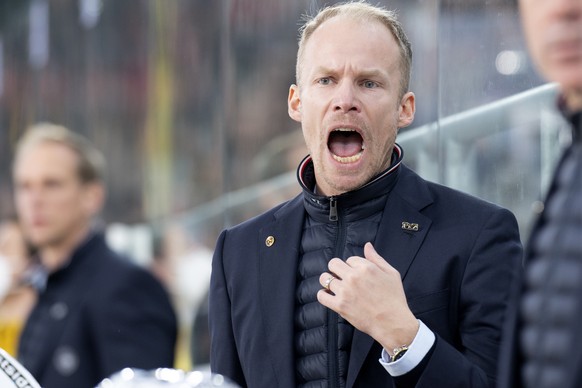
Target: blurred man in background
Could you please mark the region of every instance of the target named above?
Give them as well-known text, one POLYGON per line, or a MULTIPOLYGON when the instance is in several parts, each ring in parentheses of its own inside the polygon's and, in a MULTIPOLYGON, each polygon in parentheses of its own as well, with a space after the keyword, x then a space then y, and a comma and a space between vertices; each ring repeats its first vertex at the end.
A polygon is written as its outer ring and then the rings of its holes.
POLYGON ((288 106, 289 116, 300 123, 310 155, 299 164, 298 179, 304 193, 249 221, 224 231, 219 237, 213 261, 209 306, 212 370, 234 379, 238 384, 251 388, 297 387, 490 387, 494 385, 502 322, 514 274, 522 252, 515 218, 509 211, 445 187, 425 181, 402 163, 402 148, 394 142, 399 129, 413 123, 416 97, 408 90, 412 55, 409 41, 394 13, 361 1, 328 7, 306 23, 301 32, 297 61, 296 84, 290 87, 288 106))
POLYGON ((94 222, 104 203, 105 193, 103 178, 104 162, 102 155, 83 137, 61 126, 42 124, 30 129, 18 143, 13 169, 16 208, 26 236, 36 249, 47 276, 38 286, 38 300, 22 332, 18 355, 21 362, 45 388, 80 387, 93 387, 104 378, 126 367, 149 369, 172 366, 176 336, 176 319, 165 290, 152 275, 111 251, 106 245, 102 231, 94 222))
POLYGON ((544 211, 539 217, 531 235, 525 263, 526 269, 523 280, 517 283, 504 336, 504 342, 501 353, 499 386, 506 388, 535 387, 548 387, 574 388, 582 386, 582 108, 582 0, 519 0, 523 25, 531 55, 541 74, 549 80, 559 84, 560 90, 559 109, 571 124, 572 132, 572 143, 565 151, 555 172, 553 181, 545 201, 544 211))

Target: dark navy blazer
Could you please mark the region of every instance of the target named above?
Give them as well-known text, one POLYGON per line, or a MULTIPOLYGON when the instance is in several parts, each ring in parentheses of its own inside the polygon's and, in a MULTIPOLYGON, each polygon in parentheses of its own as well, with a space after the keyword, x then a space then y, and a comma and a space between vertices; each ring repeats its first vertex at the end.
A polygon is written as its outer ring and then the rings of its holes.
MULTIPOLYGON (((488 387, 494 384, 501 330, 511 282, 516 276, 516 262, 521 261, 522 251, 515 217, 507 210, 451 189, 424 180, 403 165, 397 184, 389 195, 374 245, 377 251, 401 274, 409 305, 413 313, 435 332, 437 339, 429 358, 418 372, 418 387, 488 387), (419 224, 418 232, 404 229, 402 222, 419 224)), ((304 219, 303 195, 237 226, 223 231, 218 240, 213 261, 210 295, 211 365, 213 371, 228 376, 242 386, 254 388, 295 387, 294 329, 293 325, 298 252, 304 219), (269 236, 274 237, 274 244, 265 243, 269 236)), ((367 335, 355 329, 350 356, 346 387, 393 387, 394 380, 379 363, 382 347, 367 335)))
POLYGON ((93 236, 74 253, 68 265, 49 276, 46 289, 41 293, 21 335, 18 358, 40 383, 43 388, 84 388, 93 387, 104 378, 126 367, 149 369, 160 367, 172 367, 177 330, 175 314, 165 291, 160 284, 151 274, 122 258, 107 247, 101 233, 93 236))

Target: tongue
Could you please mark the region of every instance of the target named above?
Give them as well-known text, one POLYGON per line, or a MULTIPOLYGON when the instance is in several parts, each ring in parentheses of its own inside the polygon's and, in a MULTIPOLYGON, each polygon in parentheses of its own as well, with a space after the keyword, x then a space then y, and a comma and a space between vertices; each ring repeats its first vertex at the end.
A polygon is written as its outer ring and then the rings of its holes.
POLYGON ((355 155, 362 150, 362 138, 358 133, 354 132, 332 132, 329 139, 328 146, 331 152, 336 155, 342 157, 347 157, 355 155))

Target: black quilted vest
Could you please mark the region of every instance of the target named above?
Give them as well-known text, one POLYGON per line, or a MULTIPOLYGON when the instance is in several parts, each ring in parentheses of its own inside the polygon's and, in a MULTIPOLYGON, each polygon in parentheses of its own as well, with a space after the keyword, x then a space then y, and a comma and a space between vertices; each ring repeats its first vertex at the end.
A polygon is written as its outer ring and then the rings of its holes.
POLYGON ((551 189, 545 203, 545 208, 531 237, 527 260, 525 288, 521 304, 522 329, 519 337, 524 360, 521 370, 521 374, 523 387, 561 387, 570 388, 579 387, 582 380, 582 347, 581 319, 582 315, 582 119, 582 111, 570 117, 573 127, 573 142, 566 151, 556 171, 551 189))
POLYGON ((345 387, 352 339, 354 327, 337 314, 321 305, 317 300, 316 295, 321 286, 318 279, 321 273, 327 271, 327 263, 331 258, 338 257, 344 260, 353 255, 363 256, 363 247, 366 242, 374 241, 387 199, 392 188, 396 183, 402 158, 402 150, 397 146, 394 151, 391 167, 360 189, 334 197, 317 196, 313 191, 315 184, 312 161, 309 156, 299 165, 298 178, 303 189, 306 214, 301 243, 297 278, 295 318, 295 336, 296 382, 298 387, 307 388, 345 387))

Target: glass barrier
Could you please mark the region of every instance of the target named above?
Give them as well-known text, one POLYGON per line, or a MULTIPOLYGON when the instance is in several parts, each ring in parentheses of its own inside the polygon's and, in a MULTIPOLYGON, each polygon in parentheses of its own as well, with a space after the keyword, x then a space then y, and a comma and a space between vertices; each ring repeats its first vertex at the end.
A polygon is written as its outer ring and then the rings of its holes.
MULTIPOLYGON (((3 0, 0 4, 0 218, 13 213, 10 167, 16 140, 28 125, 41 121, 60 123, 88 136, 106 154, 108 199, 103 215, 113 245, 134 255, 139 263, 159 273, 174 296, 185 328, 203 316, 196 311, 204 303, 210 256, 220 230, 255 215, 299 193, 294 170, 306 152, 299 125, 287 116, 288 85, 293 84, 298 31, 302 16, 336 1, 290 0, 3 0), (132 225, 127 230, 118 224, 132 225)), ((427 179, 439 182, 506 206, 516 214, 525 240, 561 146, 567 141, 561 120, 553 110, 556 88, 539 80, 526 53, 515 2, 504 0, 384 0, 372 2, 397 10, 412 43, 414 54, 411 90, 416 94, 417 112, 414 124, 401 132, 397 140, 404 146, 405 162, 427 179)), ((180 345, 180 366, 205 361, 206 338, 198 338, 199 355, 189 354, 190 333, 186 328, 180 345)))
MULTIPOLYGON (((327 2, 311 0, 258 2, 253 0, 222 1, 98 0, 4 0, 0 6, 0 118, 0 216, 11 212, 10 177, 9 168, 15 141, 26 126, 39 121, 51 121, 68 126, 90 137, 106 154, 109 165, 108 173, 109 199, 103 216, 107 222, 148 222, 186 212, 231 191, 238 190, 292 170, 305 153, 300 127, 288 117, 286 103, 289 85, 294 81, 294 65, 299 25, 303 14, 312 14, 327 2)), ((542 84, 532 70, 523 46, 515 3, 504 1, 462 1, 386 0, 378 3, 398 11, 414 47, 412 89, 417 95, 417 115, 412 129, 529 89, 542 84)), ((435 164, 441 165, 437 180, 444 182, 444 138, 433 130, 431 142, 438 146, 433 155, 435 164)), ((224 226, 241 219, 235 214, 224 214, 224 226)))
MULTIPOLYGON (((555 85, 547 84, 483 106, 471 109, 401 133, 396 140, 404 148, 404 162, 426 179, 441 183, 511 209, 517 217, 524 240, 544 194, 561 149, 568 143, 568 126, 554 108, 557 90, 555 85), (441 139, 436 146, 433 137, 441 139)), ((228 224, 240 222, 268 209, 299 192, 295 170, 291 171, 249 187, 228 193, 171 219, 181 224, 195 235, 201 235, 211 224, 222 228, 224 213, 229 215, 228 224)))

